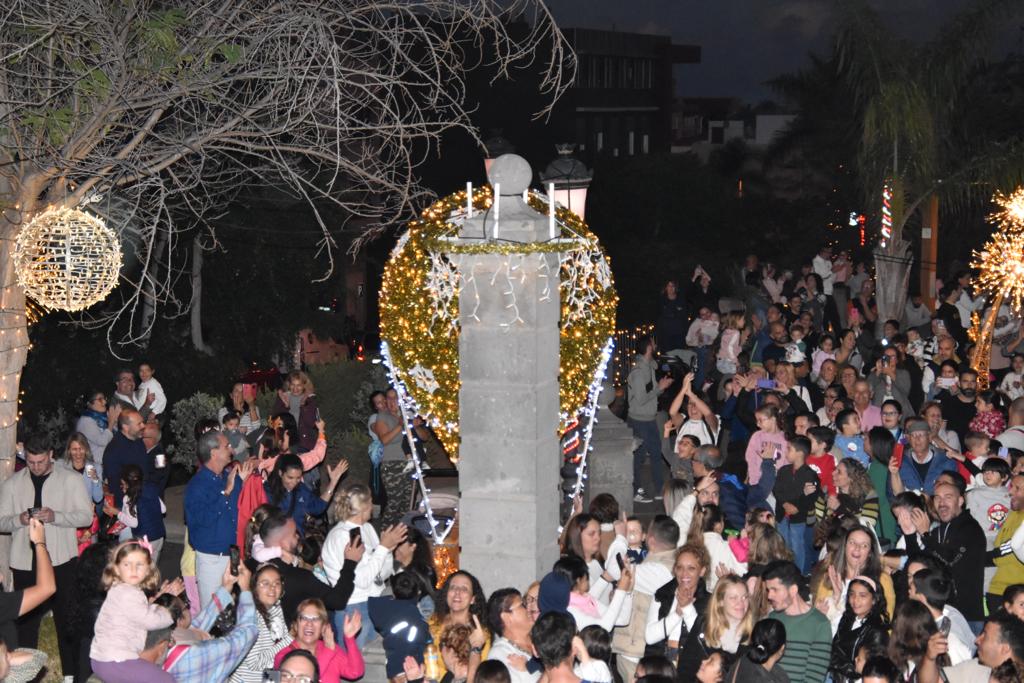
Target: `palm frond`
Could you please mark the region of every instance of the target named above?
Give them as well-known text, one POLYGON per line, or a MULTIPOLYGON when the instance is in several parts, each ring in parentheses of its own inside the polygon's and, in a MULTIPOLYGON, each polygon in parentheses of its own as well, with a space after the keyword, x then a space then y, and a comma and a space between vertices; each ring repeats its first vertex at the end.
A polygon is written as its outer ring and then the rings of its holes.
POLYGON ((891 75, 892 59, 890 44, 896 41, 877 12, 864 0, 850 0, 840 4, 841 10, 840 27, 836 40, 836 55, 838 59, 838 69, 851 89, 856 101, 863 106, 876 97, 891 75))
POLYGON ((943 25, 936 39, 926 44, 917 63, 922 70, 921 81, 933 98, 935 107, 948 111, 956 105, 958 94, 962 93, 971 73, 985 57, 985 53, 999 21, 1021 7, 1021 0, 976 0, 943 25))
POLYGON ((950 173, 937 181, 936 186, 941 193, 944 201, 954 208, 972 205, 989 199, 996 190, 1010 191, 1024 184, 1024 134, 1011 139, 990 143, 974 151, 972 156, 960 159, 950 173))

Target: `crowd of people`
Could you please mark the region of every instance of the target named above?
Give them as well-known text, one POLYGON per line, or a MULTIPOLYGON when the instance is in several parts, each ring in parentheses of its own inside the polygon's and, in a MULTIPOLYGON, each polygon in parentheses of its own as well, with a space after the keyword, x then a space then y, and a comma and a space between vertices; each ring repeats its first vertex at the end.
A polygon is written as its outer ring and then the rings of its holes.
MULTIPOLYGON (((158 568, 164 546, 168 465, 160 428, 168 402, 150 364, 118 373, 114 392, 94 391, 62 450, 38 434, 25 438, 20 469, 0 486, 0 532, 10 533, 13 585, 0 595, 0 680, 31 680, 45 663, 38 649, 41 617, 52 610, 65 680, 135 683, 142 681, 285 681, 299 683, 368 679, 364 652, 378 642, 390 682, 552 683, 779 682, 1002 682, 1024 680, 1024 366, 1019 320, 1001 311, 988 379, 968 367, 970 316, 985 306, 970 290, 970 274, 959 274, 942 287, 934 314, 913 299, 905 320, 879 321, 867 270, 824 248, 797 276, 749 258, 742 268, 743 296, 724 307, 703 267, 695 270, 690 288, 666 285, 655 334, 640 343, 626 383, 626 419, 635 436, 632 501, 597 491, 564 524, 558 561, 531 585, 497 588, 487 595, 477 578, 464 569, 438 578, 430 542, 415 522, 407 434, 394 391, 374 393, 369 423, 371 482, 352 481, 345 458, 328 466, 325 427, 309 377, 293 371, 264 418, 246 386, 234 384, 219 412, 195 424, 196 470, 184 492, 185 541, 178 578, 164 580, 158 568)), ((427 461, 435 455, 427 426, 414 422, 427 461)))
MULTIPOLYGON (((676 537, 677 551, 659 557, 667 583, 656 591, 643 591, 638 577, 630 583, 634 613, 614 626, 613 644, 618 672, 627 680, 630 661, 659 645, 675 668, 676 680, 746 680, 1020 681, 1024 636, 1015 603, 1024 593, 1024 403, 1021 320, 1006 309, 999 309, 986 378, 972 368, 971 315, 988 315, 985 298, 972 292, 970 272, 959 272, 942 285, 934 313, 913 295, 903 320, 880 320, 868 270, 826 247, 798 271, 782 272, 750 255, 739 272, 740 297, 718 299, 707 272, 698 266, 685 292, 673 281, 665 286, 654 334, 641 340, 626 383, 625 417, 634 434, 633 503, 664 507, 647 531, 647 541, 676 537), (644 635, 633 652, 614 646, 627 631, 644 635)), ((599 560, 618 553, 615 545, 595 555, 590 580, 614 578, 615 565, 599 560)), ((640 550, 639 537, 621 529, 629 551, 640 550)), ((639 577, 658 553, 651 553, 631 570, 639 577)), ((615 524, 604 513, 591 509, 599 524, 615 524)))

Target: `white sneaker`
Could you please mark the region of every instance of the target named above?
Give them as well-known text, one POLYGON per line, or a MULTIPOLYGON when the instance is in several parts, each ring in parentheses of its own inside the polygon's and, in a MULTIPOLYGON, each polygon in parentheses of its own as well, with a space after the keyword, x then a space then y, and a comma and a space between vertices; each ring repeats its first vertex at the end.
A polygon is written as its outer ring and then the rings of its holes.
POLYGON ((647 496, 643 489, 638 489, 638 490, 633 499, 636 503, 649 503, 653 502, 653 499, 647 496))

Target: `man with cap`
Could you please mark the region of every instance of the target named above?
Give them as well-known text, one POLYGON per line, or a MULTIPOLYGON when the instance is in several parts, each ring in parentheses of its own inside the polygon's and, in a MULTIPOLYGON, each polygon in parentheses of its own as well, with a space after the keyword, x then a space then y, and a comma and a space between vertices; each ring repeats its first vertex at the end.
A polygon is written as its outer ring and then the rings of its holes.
POLYGON ((947 457, 945 453, 932 447, 930 441, 930 430, 926 421, 917 417, 909 421, 906 430, 909 442, 903 453, 902 461, 898 463, 895 458, 890 460, 889 497, 907 490, 918 490, 930 495, 934 494, 936 480, 941 473, 947 471, 956 471, 956 462, 947 457))

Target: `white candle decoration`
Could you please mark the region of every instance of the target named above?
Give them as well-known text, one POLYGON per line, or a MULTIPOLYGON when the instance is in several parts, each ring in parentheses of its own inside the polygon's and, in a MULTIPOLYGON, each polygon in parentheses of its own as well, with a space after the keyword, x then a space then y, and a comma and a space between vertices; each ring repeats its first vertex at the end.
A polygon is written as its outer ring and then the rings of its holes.
POLYGON ((494 183, 494 225, 493 238, 498 240, 499 234, 500 206, 500 183, 494 183))
POLYGON ((467 195, 466 202, 467 218, 473 218, 473 195, 472 182, 466 182, 466 191, 467 195))
POLYGON ((547 191, 547 195, 549 207, 548 215, 549 221, 549 239, 554 239, 556 235, 555 218, 554 187, 554 183, 548 183, 547 191))

